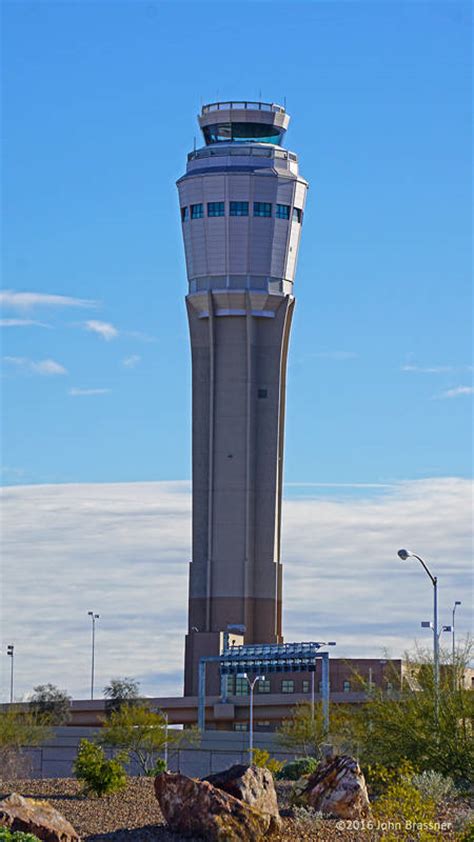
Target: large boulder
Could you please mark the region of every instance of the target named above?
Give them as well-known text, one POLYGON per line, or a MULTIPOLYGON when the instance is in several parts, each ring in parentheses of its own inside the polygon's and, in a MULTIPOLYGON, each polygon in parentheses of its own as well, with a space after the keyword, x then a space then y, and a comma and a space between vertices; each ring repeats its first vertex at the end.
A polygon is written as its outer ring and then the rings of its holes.
POLYGON ((227 770, 207 776, 205 780, 221 790, 244 802, 269 818, 269 828, 270 832, 276 831, 281 825, 281 821, 278 806, 277 796, 272 775, 268 769, 255 766, 236 764, 227 770))
POLYGON ((346 819, 356 819, 370 817, 371 811, 365 780, 359 765, 355 759, 345 754, 322 762, 316 771, 307 778, 305 786, 300 788, 298 795, 298 801, 312 807, 324 815, 330 815, 346 819))
POLYGON ((231 795, 216 788, 206 781, 192 779, 178 773, 165 772, 155 778, 155 793, 165 820, 173 831, 185 835, 202 837, 207 842, 257 842, 264 837, 269 827, 269 818, 231 795))
POLYGON ((45 842, 80 842, 79 835, 68 821, 54 808, 48 802, 25 798, 17 793, 13 793, 0 803, 0 826, 7 827, 13 831, 19 831, 33 834, 45 842))

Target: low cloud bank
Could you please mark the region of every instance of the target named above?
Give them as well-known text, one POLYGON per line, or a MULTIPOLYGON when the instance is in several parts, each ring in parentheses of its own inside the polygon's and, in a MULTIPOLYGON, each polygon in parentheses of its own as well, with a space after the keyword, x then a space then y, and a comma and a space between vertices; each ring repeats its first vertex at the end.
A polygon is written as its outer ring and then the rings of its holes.
MULTIPOLYGON (((88 697, 90 666, 90 609, 101 615, 97 625, 96 674, 97 695, 112 676, 132 675, 141 679, 143 692, 149 695, 180 694, 186 619, 188 565, 191 553, 191 499, 189 482, 19 486, 3 489, 2 640, 15 645, 16 697, 20 698, 37 684, 51 682, 65 688, 75 697, 88 697)), ((379 657, 386 648, 395 658, 417 638, 430 645, 430 633, 420 630, 420 621, 432 617, 432 588, 418 562, 398 560, 397 548, 406 546, 423 556, 440 579, 440 621, 448 624, 454 599, 464 601, 456 616, 459 636, 468 630, 469 616, 472 483, 462 478, 439 478, 394 484, 381 495, 371 488, 360 489, 357 496, 326 496, 320 487, 313 498, 286 499, 283 512, 284 630, 286 640, 336 639, 338 657, 379 657)), ((8 699, 9 678, 7 658, 2 658, 1 699, 8 699)))

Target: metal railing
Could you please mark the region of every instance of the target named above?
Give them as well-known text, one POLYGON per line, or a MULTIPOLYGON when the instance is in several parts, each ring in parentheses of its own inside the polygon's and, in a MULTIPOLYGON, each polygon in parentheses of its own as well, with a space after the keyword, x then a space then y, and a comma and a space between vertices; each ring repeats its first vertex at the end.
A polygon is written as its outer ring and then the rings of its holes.
POLYGON ((241 156, 272 157, 282 159, 287 159, 296 162, 298 157, 293 153, 284 150, 276 149, 266 146, 251 146, 234 144, 231 146, 224 145, 221 147, 217 145, 203 148, 192 152, 188 154, 187 159, 189 161, 199 158, 203 158, 219 156, 241 156))
POLYGON ((265 111, 270 112, 285 113, 285 108, 275 103, 266 103, 254 101, 225 101, 223 102, 216 102, 207 104, 202 107, 202 114, 209 112, 223 110, 241 109, 265 111))

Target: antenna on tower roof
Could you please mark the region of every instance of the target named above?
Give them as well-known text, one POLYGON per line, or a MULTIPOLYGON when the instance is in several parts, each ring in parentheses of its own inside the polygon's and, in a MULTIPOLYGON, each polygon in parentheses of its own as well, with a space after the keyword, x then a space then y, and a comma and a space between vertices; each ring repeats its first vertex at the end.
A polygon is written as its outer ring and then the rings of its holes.
POLYGON ((195 153, 196 149, 196 136, 194 136, 193 141, 194 141, 193 150, 195 153))
POLYGON ((286 105, 287 103, 286 98, 286 94, 284 97, 284 106, 286 112, 286 105))

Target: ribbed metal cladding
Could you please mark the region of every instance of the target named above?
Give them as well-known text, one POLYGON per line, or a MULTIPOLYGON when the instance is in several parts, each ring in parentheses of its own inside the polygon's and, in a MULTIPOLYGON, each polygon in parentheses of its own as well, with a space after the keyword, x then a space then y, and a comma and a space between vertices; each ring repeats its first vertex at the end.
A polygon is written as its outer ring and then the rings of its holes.
MULTIPOLYGON (((189 291, 186 300, 191 339, 192 365, 193 533, 189 588, 189 619, 185 661, 185 695, 196 694, 199 657, 217 654, 228 625, 245 628, 245 643, 282 643, 281 611, 282 585, 280 546, 284 423, 287 355, 294 302, 293 285, 308 182, 299 176, 295 155, 271 143, 257 142, 249 138, 243 143, 214 143, 190 155, 186 173, 178 182, 189 291)), ((215 112, 227 132, 233 119, 242 133, 252 132, 258 115, 257 134, 285 130, 290 118, 279 105, 250 103, 248 111, 225 102, 224 107, 204 106, 200 124, 212 127, 215 112)))

